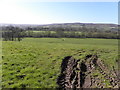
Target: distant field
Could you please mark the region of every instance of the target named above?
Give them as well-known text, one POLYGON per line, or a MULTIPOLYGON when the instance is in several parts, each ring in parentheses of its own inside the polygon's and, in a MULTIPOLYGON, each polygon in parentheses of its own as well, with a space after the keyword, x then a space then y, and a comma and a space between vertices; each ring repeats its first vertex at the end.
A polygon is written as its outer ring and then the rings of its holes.
MULTIPOLYGON (((36 33, 43 33, 47 32, 52 33, 56 33, 56 31, 36 31, 34 30, 31 32, 36 33)), ((75 33, 81 34, 81 32, 79 31, 75 31, 75 33)), ((70 33, 70 31, 64 31, 64 33, 70 33)), ((25 31, 28 32, 30 31, 25 31)))
POLYGON ((3 53, 2 57, 3 59, 2 66, 3 64, 2 79, 2 87, 7 88, 16 88, 21 87, 34 88, 45 88, 45 87, 49 88, 53 87, 57 87, 56 80, 58 77, 60 73, 60 66, 63 58, 67 56, 72 56, 76 58, 77 59, 84 59, 85 56, 91 54, 97 54, 99 57, 105 64, 110 70, 114 65, 115 69, 117 69, 117 65, 116 61, 118 60, 117 55, 118 57, 118 40, 116 39, 95 39, 89 38, 84 39, 66 38, 26 38, 19 42, 17 41, 3 41, 3 53), (79 51, 82 51, 81 55, 80 55, 79 51))
MULTIPOLYGON (((32 31, 35 33, 43 33, 44 32, 45 33, 47 31, 32 31)), ((57 33, 54 31, 50 31, 50 33, 57 33)))

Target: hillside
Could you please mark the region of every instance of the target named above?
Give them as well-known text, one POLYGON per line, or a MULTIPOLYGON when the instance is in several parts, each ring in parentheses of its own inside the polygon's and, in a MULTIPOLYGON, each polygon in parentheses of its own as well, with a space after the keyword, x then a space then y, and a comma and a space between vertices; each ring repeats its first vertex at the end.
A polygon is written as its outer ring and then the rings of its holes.
POLYGON ((54 27, 74 27, 72 28, 77 27, 75 28, 83 27, 92 28, 103 29, 107 29, 107 30, 111 29, 115 29, 119 26, 116 24, 111 24, 97 23, 57 23, 53 24, 45 24, 41 25, 37 24, 0 24, 0 27, 12 26, 16 27, 14 26, 24 28, 29 27, 33 28, 40 27, 45 27, 49 28, 54 27))
MULTIPOLYGON (((5 41, 6 40, 14 40, 13 37, 15 38, 18 37, 18 38, 23 37, 30 37, 39 38, 44 37, 61 38, 100 38, 115 39, 119 39, 120 37, 118 33, 118 29, 117 24, 106 24, 90 23, 58 23, 54 24, 47 24, 43 25, 33 24, 1 24, 1 25, 3 32, 2 30, 2 35, 5 41)), ((21 40, 20 38, 19 40, 21 40)))

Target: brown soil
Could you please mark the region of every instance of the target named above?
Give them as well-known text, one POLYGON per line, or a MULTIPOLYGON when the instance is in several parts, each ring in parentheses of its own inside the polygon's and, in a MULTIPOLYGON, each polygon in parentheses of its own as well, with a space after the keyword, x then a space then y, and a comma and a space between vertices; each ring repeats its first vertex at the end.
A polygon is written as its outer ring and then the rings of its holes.
POLYGON ((61 73, 57 80, 57 84, 58 84, 60 88, 65 88, 63 89, 72 88, 118 88, 118 80, 116 71, 115 71, 113 67, 113 70, 109 70, 104 64, 98 57, 97 55, 87 55, 85 59, 86 60, 76 60, 74 57, 70 56, 65 57, 62 62, 61 67, 61 73))

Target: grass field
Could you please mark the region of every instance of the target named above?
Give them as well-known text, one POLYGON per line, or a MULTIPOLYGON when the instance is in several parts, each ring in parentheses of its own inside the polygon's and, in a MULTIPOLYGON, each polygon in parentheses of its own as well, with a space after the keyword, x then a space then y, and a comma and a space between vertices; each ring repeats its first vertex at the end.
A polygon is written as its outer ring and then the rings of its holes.
POLYGON ((26 38, 22 40, 24 41, 19 42, 17 41, 3 41, 2 54, 3 61, 2 62, 2 87, 5 88, 19 88, 23 87, 32 88, 45 88, 45 87, 49 88, 53 87, 57 87, 56 80, 58 76, 60 73, 60 67, 62 60, 65 56, 72 56, 79 59, 84 59, 85 56, 91 54, 97 54, 99 57, 105 64, 110 70, 113 66, 117 69, 117 65, 116 61, 118 60, 118 40, 112 39, 84 39, 64 38, 26 38), (80 56, 80 51, 83 51, 80 56))

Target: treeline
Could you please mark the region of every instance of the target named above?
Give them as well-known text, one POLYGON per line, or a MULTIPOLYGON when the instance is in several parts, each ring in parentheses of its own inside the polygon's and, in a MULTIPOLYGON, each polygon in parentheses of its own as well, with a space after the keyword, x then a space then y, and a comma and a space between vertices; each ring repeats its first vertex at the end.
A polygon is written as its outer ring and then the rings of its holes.
POLYGON ((8 26, 9 27, 2 28, 2 37, 4 41, 21 41, 25 36, 25 31, 22 29, 18 27, 8 26))
POLYGON ((47 37, 62 38, 62 37, 71 38, 100 38, 115 39, 119 39, 120 37, 118 33, 118 28, 113 29, 111 28, 110 30, 98 29, 94 27, 92 28, 88 28, 84 26, 85 27, 57 27, 53 26, 55 27, 48 27, 50 28, 46 27, 30 28, 30 27, 25 29, 27 30, 26 37, 36 37, 34 38, 47 37))
POLYGON ((120 34, 119 36, 118 30, 100 30, 96 28, 91 28, 81 27, 77 28, 73 27, 74 28, 68 27, 57 27, 47 28, 41 27, 43 28, 39 27, 33 28, 29 27, 25 28, 24 29, 19 27, 7 26, 8 27, 4 27, 2 33, 3 40, 8 41, 8 40, 13 41, 17 41, 15 40, 21 41, 23 38, 28 37, 41 38, 45 37, 56 38, 99 38, 114 39, 120 39, 120 34))
POLYGON ((36 38, 47 37, 60 38, 64 37, 69 38, 103 38, 112 39, 116 39, 120 38, 117 33, 112 33, 98 32, 91 32, 93 33, 89 32, 83 32, 69 31, 65 32, 67 31, 58 31, 52 32, 52 31, 38 32, 37 33, 33 31, 29 31, 26 33, 26 37, 32 37, 36 38))

